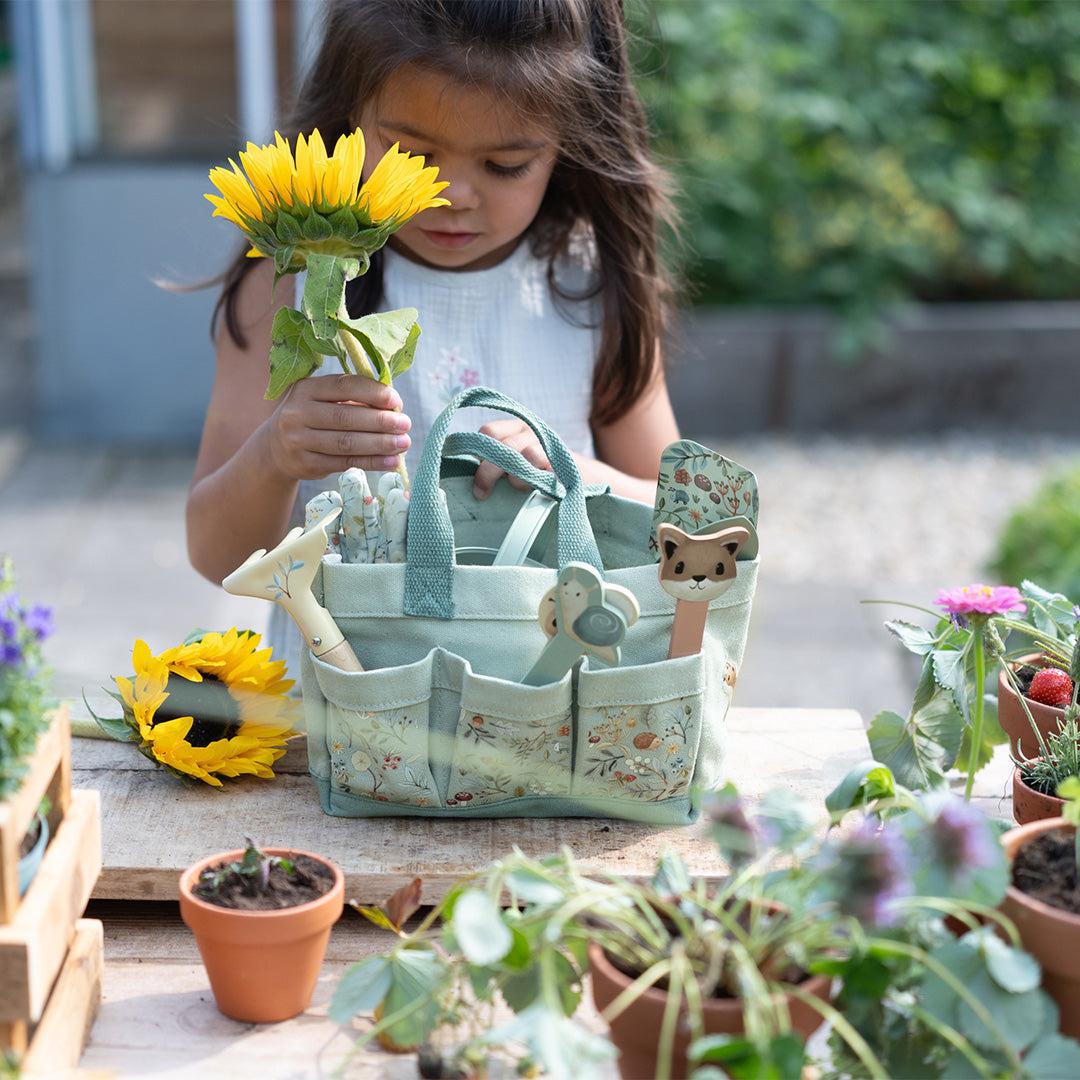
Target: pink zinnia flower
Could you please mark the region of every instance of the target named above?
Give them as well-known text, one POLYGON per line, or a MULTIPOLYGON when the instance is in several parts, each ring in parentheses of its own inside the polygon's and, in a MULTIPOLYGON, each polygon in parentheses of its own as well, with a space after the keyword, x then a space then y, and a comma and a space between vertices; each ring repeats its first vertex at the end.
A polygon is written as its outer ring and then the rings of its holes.
POLYGON ((952 616, 974 614, 995 615, 1026 611, 1026 606, 1018 589, 1010 586, 989 586, 978 583, 948 590, 940 590, 935 603, 952 616))

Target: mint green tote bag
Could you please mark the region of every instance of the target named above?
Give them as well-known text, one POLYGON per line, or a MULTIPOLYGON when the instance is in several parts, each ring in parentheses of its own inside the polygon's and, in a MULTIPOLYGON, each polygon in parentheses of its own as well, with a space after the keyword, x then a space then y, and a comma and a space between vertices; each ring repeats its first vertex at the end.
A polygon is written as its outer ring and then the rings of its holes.
POLYGON ((455 817, 586 816, 624 818, 671 825, 694 821, 701 795, 722 782, 725 719, 744 649, 758 566, 757 559, 739 562, 736 581, 709 609, 701 654, 667 660, 674 602, 660 587, 655 553, 650 550, 652 507, 584 485, 572 456, 555 432, 514 400, 483 386, 459 392, 431 427, 413 482, 408 523, 407 559, 404 564, 343 563, 334 554, 324 557, 314 590, 339 625, 366 670, 344 673, 306 652, 301 667, 311 769, 325 813, 340 816, 414 815, 455 817), (547 643, 537 617, 541 598, 555 583, 558 568, 574 561, 588 563, 636 595, 642 613, 623 640, 621 666, 606 669, 585 658, 557 684, 530 687, 520 682, 547 643), (558 500, 556 529, 532 551, 531 566, 457 565, 454 549, 498 546, 529 495, 501 481, 483 502, 472 497, 472 477, 481 456, 558 500), (520 418, 537 433, 553 471, 537 470, 515 451, 480 433, 448 433, 453 415, 470 405, 495 409, 520 418))

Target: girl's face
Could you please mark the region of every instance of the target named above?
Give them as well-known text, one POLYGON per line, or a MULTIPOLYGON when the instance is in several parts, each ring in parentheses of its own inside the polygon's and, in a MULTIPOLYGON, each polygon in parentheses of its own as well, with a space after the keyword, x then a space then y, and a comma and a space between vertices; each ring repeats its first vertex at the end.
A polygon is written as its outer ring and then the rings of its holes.
POLYGON ((420 263, 447 270, 477 270, 496 265, 508 256, 537 213, 558 155, 558 145, 553 133, 537 126, 481 92, 450 84, 445 77, 408 64, 386 80, 379 98, 364 107, 359 118, 366 146, 363 174, 365 181, 385 152, 397 141, 402 150, 424 155, 426 165, 438 165, 438 179, 450 182, 441 193, 452 205, 428 209, 417 215, 390 238, 389 246, 420 263))

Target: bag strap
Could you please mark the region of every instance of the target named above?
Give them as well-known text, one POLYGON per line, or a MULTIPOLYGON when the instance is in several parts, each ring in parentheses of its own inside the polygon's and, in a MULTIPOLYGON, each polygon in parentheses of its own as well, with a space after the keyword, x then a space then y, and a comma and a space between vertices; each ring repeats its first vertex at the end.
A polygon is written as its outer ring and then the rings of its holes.
POLYGON ((604 572, 586 511, 585 488, 573 457, 557 434, 521 404, 489 387, 470 387, 454 397, 431 425, 414 479, 410 498, 403 610, 408 615, 449 619, 453 617, 454 534, 446 505, 440 496, 439 477, 452 419, 462 407, 483 407, 505 412, 522 420, 534 431, 551 464, 553 471, 539 470, 518 453, 497 440, 479 433, 454 433, 449 447, 457 454, 468 453, 488 460, 559 500, 557 554, 560 569, 570 562, 585 562, 604 572))

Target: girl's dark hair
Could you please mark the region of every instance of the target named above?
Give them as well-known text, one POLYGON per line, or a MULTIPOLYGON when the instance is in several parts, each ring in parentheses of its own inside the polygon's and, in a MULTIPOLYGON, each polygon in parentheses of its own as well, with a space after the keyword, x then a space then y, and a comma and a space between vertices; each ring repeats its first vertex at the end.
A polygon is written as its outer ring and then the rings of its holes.
MULTIPOLYGON (((368 101, 400 65, 413 63, 444 75, 455 84, 485 91, 559 132, 560 153, 527 240, 536 256, 548 259, 547 280, 557 303, 602 296, 602 334, 593 380, 592 422, 607 424, 627 413, 653 376, 661 340, 668 329, 677 283, 660 255, 662 226, 677 240, 678 226, 669 174, 650 156, 648 120, 632 82, 622 0, 336 0, 326 6, 321 44, 298 95, 288 135, 319 129, 327 146, 354 129, 361 103, 368 101), (596 285, 583 295, 564 292, 555 279, 555 259, 568 254, 575 229, 583 229, 595 251, 596 285)), ((221 313, 229 334, 240 347, 247 346, 236 315, 239 284, 255 262, 240 253, 220 279, 224 287, 213 313, 212 334, 221 313)), ((348 283, 345 302, 353 318, 376 310, 382 298, 383 258, 379 251, 366 274, 348 283)))

